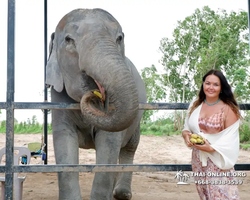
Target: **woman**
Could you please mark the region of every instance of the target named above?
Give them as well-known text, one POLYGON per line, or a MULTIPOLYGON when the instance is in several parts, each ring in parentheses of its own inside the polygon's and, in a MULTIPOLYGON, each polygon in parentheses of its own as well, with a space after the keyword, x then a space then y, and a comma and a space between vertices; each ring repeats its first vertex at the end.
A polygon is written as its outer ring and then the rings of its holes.
POLYGON ((230 86, 222 72, 217 70, 210 70, 203 78, 203 82, 197 100, 190 104, 189 113, 186 119, 182 135, 187 146, 192 148, 192 169, 196 185, 200 199, 212 200, 217 199, 239 199, 239 194, 237 185, 238 183, 235 176, 234 166, 238 158, 239 150, 239 132, 240 118, 241 118, 238 105, 235 99, 230 86), (190 141, 191 134, 195 133, 201 135, 205 140, 204 145, 194 144, 190 141))

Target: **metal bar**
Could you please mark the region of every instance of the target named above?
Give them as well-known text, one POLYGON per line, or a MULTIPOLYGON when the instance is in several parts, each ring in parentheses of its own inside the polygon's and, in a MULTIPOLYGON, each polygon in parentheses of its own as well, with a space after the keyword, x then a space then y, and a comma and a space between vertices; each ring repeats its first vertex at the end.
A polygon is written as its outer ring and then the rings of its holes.
POLYGON ((187 164, 175 165, 177 164, 159 165, 115 165, 104 164, 100 165, 78 165, 80 166, 74 165, 46 165, 48 166, 37 165, 37 167, 29 166, 18 166, 14 167, 14 171, 25 172, 55 172, 108 172, 145 172, 166 171, 174 171, 182 169, 183 170, 187 171, 191 171, 191 165, 187 164))
MULTIPOLYGON (((13 103, 14 109, 63 109, 80 110, 80 106, 79 103, 62 103, 44 102, 15 102, 13 103)), ((139 109, 142 110, 186 110, 188 109, 189 103, 140 103, 139 105, 139 109)), ((239 104, 240 110, 250 110, 250 104, 239 104)), ((0 102, 0 108, 4 109, 7 107, 5 102, 0 102)))
POLYGON ((6 102, 0 102, 0 109, 6 109, 7 107, 7 106, 6 102))
POLYGON ((240 111, 241 110, 250 110, 250 104, 239 104, 240 111))
MULTIPOLYGON (((46 81, 46 74, 47 56, 47 0, 44 0, 44 101, 46 102, 48 101, 47 92, 48 94, 47 89, 45 81, 46 81)), ((44 159, 44 164, 47 164, 48 152, 48 140, 47 136, 48 132, 48 111, 46 108, 43 113, 44 117, 44 122, 43 126, 44 138, 45 147, 44 150, 46 154, 45 161, 44 159)))
POLYGON ((249 55, 250 53, 250 0, 248 0, 248 21, 249 35, 249 55))
MULTIPOLYGON (((129 164, 118 165, 110 164, 100 164, 98 165, 14 165, 13 170, 18 173, 23 172, 27 173, 40 172, 46 172, 50 173, 59 172, 133 172, 144 172, 175 171, 179 170, 188 171, 192 171, 191 166, 190 164, 135 164, 137 165, 129 164)), ((250 170, 250 164, 244 164, 236 164, 234 167, 236 171, 246 171, 250 170)), ((0 167, 0 172, 3 173, 5 168, 4 167, 0 167)))
POLYGON ((15 102, 14 105, 14 109, 64 109, 79 110, 80 108, 79 104, 73 103, 55 103, 43 102, 37 103, 33 102, 27 103, 15 102))
POLYGON ((15 0, 8 0, 8 16, 7 49, 7 90, 6 101, 7 105, 6 108, 7 112, 6 119, 6 155, 5 178, 5 199, 10 200, 14 199, 13 198, 13 176, 14 154, 14 107, 13 109, 15 82, 14 83, 15 73, 15 0))
POLYGON ((188 109, 189 103, 140 103, 139 105, 139 109, 142 110, 181 110, 188 109))
POLYGON ((235 170, 237 171, 246 170, 250 170, 250 164, 248 163, 244 164, 246 163, 242 164, 236 164, 234 167, 235 170))

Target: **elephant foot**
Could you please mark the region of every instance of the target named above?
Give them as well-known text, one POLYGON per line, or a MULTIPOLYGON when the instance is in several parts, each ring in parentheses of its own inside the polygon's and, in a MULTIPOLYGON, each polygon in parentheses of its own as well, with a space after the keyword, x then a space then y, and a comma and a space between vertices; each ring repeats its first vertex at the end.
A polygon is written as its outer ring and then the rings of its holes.
POLYGON ((130 200, 132 198, 132 194, 130 188, 126 188, 118 187, 114 189, 113 196, 116 200, 130 200))

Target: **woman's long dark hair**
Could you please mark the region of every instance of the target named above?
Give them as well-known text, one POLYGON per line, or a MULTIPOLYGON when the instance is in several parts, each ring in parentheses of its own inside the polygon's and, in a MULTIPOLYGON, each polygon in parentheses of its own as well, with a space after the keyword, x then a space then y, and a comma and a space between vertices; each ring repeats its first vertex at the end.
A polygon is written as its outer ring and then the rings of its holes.
POLYGON ((201 88, 198 95, 198 99, 194 102, 193 106, 191 107, 189 115, 191 115, 191 114, 194 110, 196 108, 205 100, 206 96, 204 92, 203 85, 203 84, 205 81, 207 76, 211 75, 215 75, 216 76, 220 79, 221 87, 221 92, 219 96, 220 99, 231 108, 236 115, 240 118, 239 107, 235 99, 230 85, 229 85, 227 80, 221 71, 212 69, 213 70, 208 71, 203 77, 203 82, 201 86, 201 88))

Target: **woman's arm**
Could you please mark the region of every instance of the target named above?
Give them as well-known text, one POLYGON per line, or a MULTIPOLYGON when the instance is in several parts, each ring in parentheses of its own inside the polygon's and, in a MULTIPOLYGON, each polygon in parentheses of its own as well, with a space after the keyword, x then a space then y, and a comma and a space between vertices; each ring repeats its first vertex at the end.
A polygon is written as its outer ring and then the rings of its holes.
POLYGON ((236 122, 238 119, 237 115, 236 115, 230 107, 231 106, 227 106, 227 110, 226 108, 227 111, 225 113, 225 119, 224 126, 225 130, 227 128, 236 122))
POLYGON ((215 151, 210 145, 210 144, 207 140, 203 141, 206 142, 202 145, 195 144, 190 141, 191 135, 191 133, 189 131, 185 130, 183 132, 182 130, 182 135, 186 144, 188 147, 192 147, 192 146, 200 150, 208 152, 212 152, 215 151))
POLYGON ((193 144, 193 146, 197 149, 208 152, 214 152, 215 151, 211 146, 209 142, 205 139, 204 143, 205 142, 203 145, 201 145, 193 144))
POLYGON ((184 139, 184 141, 188 147, 190 147, 194 144, 190 142, 191 133, 189 131, 185 130, 183 132, 182 130, 182 135, 184 139))

